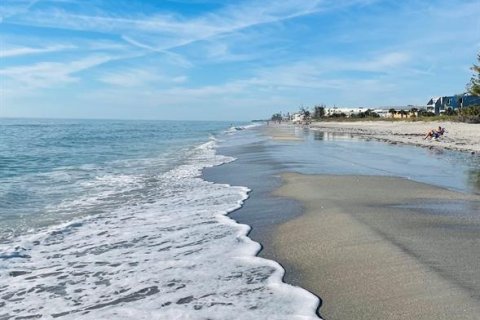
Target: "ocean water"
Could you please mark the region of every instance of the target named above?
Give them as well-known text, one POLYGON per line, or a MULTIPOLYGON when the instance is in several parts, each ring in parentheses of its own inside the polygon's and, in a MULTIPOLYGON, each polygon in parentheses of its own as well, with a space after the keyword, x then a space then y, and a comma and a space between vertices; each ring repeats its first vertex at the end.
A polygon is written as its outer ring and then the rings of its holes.
POLYGON ((250 227, 238 224, 225 215, 241 206, 248 197, 248 186, 233 186, 205 181, 200 177, 203 168, 219 165, 236 160, 216 153, 217 142, 231 139, 237 143, 251 125, 235 124, 236 130, 230 123, 212 122, 0 119, 0 319, 40 318, 81 319, 314 319, 319 300, 307 291, 282 283, 283 270, 276 262, 255 257, 261 246, 246 237, 250 227))

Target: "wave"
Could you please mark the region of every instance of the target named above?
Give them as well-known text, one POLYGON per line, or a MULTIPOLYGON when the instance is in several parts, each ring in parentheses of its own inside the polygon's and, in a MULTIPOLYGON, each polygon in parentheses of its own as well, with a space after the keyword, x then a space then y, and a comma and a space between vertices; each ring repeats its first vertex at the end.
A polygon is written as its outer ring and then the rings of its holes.
MULTIPOLYGON (((191 150, 186 161, 157 177, 153 192, 137 197, 123 205, 108 212, 75 219, 65 223, 18 236, 0 245, 0 291, 2 296, 0 317, 37 317, 71 319, 312 319, 318 319, 315 313, 319 303, 318 299, 308 291, 281 282, 284 271, 277 262, 256 257, 261 245, 246 237, 251 227, 237 223, 225 215, 240 208, 248 196, 249 188, 214 183, 203 180, 200 175, 203 168, 224 164, 235 159, 216 154, 216 142, 212 140, 191 150)), ((129 182, 136 183, 134 179, 118 176, 128 189, 129 182)))

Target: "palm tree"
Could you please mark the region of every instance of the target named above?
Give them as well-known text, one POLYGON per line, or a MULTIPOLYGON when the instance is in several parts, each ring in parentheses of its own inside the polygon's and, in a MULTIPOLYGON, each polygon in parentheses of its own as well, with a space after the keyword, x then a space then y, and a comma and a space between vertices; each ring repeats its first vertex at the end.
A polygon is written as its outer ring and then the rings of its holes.
POLYGON ((408 112, 404 110, 400 110, 399 113, 401 114, 401 118, 402 118, 408 114, 408 112))
MULTIPOLYGON (((474 73, 474 74, 471 79, 469 84, 467 85, 467 89, 469 93, 475 96, 480 96, 480 65, 476 65, 474 64, 471 68, 471 69, 474 73)), ((477 58, 480 63, 480 52, 477 57, 477 58)))
POLYGON ((390 113, 392 118, 394 118, 394 115, 397 113, 395 109, 394 108, 390 108, 392 109, 389 109, 389 113, 390 113))
POLYGON ((413 106, 410 110, 410 113, 412 117, 417 117, 419 109, 414 107, 413 106))

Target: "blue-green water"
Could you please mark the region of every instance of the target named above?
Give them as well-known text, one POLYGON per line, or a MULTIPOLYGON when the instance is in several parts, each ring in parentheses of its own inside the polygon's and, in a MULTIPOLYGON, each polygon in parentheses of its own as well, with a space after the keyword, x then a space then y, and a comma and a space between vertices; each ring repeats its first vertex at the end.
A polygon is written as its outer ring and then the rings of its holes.
POLYGON ((217 122, 138 121, 2 119, 0 125, 0 226, 12 228, 29 227, 41 223, 50 223, 67 215, 98 213, 112 206, 121 205, 128 199, 119 196, 115 200, 115 194, 123 194, 147 176, 154 177, 182 163, 187 156, 188 151, 230 127, 230 123, 217 122))
POLYGON ((244 186, 233 186, 205 181, 200 175, 204 168, 223 164, 235 160, 217 153, 217 144, 249 131, 250 125, 237 123, 206 122, 71 120, 26 120, 4 119, 0 121, 0 319, 22 318, 99 319, 267 319, 273 315, 290 318, 314 319, 319 300, 307 291, 282 283, 283 270, 277 263, 256 257, 261 246, 246 237, 250 227, 236 223, 224 215, 242 206, 249 190, 244 186))

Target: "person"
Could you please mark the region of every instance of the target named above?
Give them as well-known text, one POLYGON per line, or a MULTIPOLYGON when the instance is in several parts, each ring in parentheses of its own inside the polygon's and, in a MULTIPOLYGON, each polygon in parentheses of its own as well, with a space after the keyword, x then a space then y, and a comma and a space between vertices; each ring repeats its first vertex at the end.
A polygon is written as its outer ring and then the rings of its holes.
POLYGON ((438 136, 438 137, 444 134, 445 132, 445 128, 443 128, 440 126, 439 126, 437 131, 436 132, 438 136))
POLYGON ((440 125, 437 130, 433 129, 427 132, 427 133, 424 138, 424 140, 428 138, 429 139, 433 139, 431 138, 437 139, 445 133, 445 128, 442 128, 440 125))

